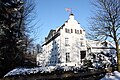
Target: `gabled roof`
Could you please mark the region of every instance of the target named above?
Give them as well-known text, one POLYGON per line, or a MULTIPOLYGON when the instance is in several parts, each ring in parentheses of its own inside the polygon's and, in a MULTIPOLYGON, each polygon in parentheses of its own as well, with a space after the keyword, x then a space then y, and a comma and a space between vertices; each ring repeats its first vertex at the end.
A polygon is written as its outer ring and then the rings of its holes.
POLYGON ((51 29, 47 37, 45 38, 46 40, 50 38, 55 34, 56 30, 51 29))
POLYGON ((59 28, 57 32, 61 30, 59 29, 64 29, 62 28, 66 25, 64 24, 60 27, 59 28))
POLYGON ((97 48, 101 49, 102 48, 107 48, 105 49, 110 48, 108 49, 112 48, 110 49, 115 49, 115 48, 114 44, 113 44, 108 41, 103 41, 105 42, 92 40, 87 40, 87 47, 90 48, 90 47, 93 48, 97 48))

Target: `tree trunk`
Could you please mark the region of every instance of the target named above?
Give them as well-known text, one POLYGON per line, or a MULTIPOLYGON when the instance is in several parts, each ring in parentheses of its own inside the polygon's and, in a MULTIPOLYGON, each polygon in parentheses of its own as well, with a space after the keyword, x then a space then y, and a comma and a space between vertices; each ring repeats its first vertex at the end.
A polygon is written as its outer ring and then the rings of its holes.
POLYGON ((119 66, 117 66, 119 73, 120 71, 120 55, 118 42, 116 42, 116 48, 117 60, 117 65, 119 66))

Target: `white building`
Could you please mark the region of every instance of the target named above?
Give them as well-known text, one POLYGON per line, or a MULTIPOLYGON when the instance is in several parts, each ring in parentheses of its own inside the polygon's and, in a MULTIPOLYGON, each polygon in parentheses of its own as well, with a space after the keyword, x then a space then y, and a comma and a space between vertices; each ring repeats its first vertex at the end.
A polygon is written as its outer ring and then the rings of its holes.
POLYGON ((59 27, 55 30, 51 30, 48 35, 45 39, 45 41, 42 47, 43 49, 43 50, 40 58, 38 55, 37 60, 37 65, 42 64, 47 66, 48 65, 59 65, 57 64, 64 66, 78 66, 82 65, 82 61, 90 55, 88 55, 91 51, 95 52, 93 51, 101 51, 101 48, 100 50, 96 50, 93 48, 92 41, 90 41, 86 40, 85 34, 85 30, 83 30, 78 22, 74 19, 74 15, 70 13, 69 18, 61 27, 59 27), (43 55, 44 57, 41 56, 43 55))
POLYGON ((110 53, 110 54, 114 54, 115 52, 115 44, 114 46, 111 42, 107 41, 102 42, 100 41, 91 40, 87 40, 87 52, 89 53, 93 52, 91 53, 101 53, 101 52, 105 54, 110 53))
POLYGON ((44 54, 40 53, 39 53, 36 58, 37 64, 37 65, 41 66, 45 66, 45 62, 46 64, 45 59, 45 58, 44 54))
POLYGON ((99 57, 104 58, 108 61, 109 59, 109 62, 111 57, 114 58, 112 57, 116 58, 116 54, 114 53, 116 53, 115 46, 111 43, 108 41, 103 41, 105 42, 91 40, 87 40, 87 52, 88 54, 87 59, 92 61, 93 63, 94 58, 98 59, 99 57), (94 57, 92 56, 90 55, 94 55, 94 57))

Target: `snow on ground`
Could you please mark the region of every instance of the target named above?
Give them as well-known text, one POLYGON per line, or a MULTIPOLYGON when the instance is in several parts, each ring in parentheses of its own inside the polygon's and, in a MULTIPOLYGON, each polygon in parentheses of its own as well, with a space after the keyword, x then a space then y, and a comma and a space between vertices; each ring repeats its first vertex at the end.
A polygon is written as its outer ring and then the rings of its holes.
POLYGON ((105 77, 104 77, 100 80, 120 80, 120 73, 117 71, 112 72, 114 73, 106 73, 105 77))
MULTIPOLYGON (((29 68, 18 68, 14 69, 6 74, 4 77, 11 76, 24 75, 34 74, 39 73, 51 73, 53 71, 57 70, 68 71, 73 70, 73 67, 65 66, 59 66, 61 67, 57 66, 45 66, 47 67, 43 66, 45 67, 41 67, 29 68)), ((76 68, 75 66, 74 68, 76 68)))
POLYGON ((21 75, 26 75, 38 73, 51 72, 53 69, 53 67, 49 66, 51 67, 42 67, 28 68, 18 68, 14 69, 6 74, 4 77, 10 76, 21 75))
MULTIPOLYGON (((18 68, 14 69, 6 74, 4 77, 13 76, 15 76, 20 75, 18 76, 22 75, 26 75, 40 73, 47 73, 45 72, 49 73, 56 69, 59 69, 59 68, 58 66, 57 68, 54 66, 50 66, 48 67, 42 67, 28 68, 18 68)), ((106 73, 106 75, 100 80, 120 80, 120 73, 117 71, 112 72, 114 73, 106 73)), ((72 69, 73 68, 69 67, 65 66, 67 67, 60 67, 61 70, 62 68, 64 71, 68 71, 72 69)))

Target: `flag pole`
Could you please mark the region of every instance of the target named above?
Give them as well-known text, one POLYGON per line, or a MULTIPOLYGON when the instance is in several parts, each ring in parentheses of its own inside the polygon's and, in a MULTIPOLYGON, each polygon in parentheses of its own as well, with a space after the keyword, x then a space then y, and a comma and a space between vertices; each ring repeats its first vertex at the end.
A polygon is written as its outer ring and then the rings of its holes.
POLYGON ((72 10, 71 8, 71 13, 69 14, 72 14, 72 10))

